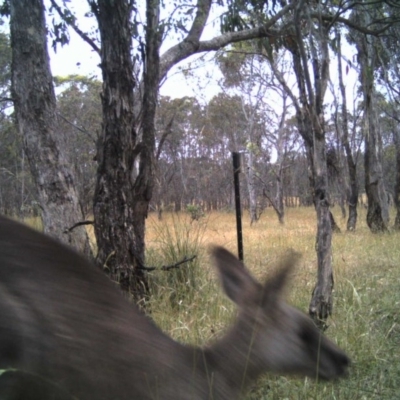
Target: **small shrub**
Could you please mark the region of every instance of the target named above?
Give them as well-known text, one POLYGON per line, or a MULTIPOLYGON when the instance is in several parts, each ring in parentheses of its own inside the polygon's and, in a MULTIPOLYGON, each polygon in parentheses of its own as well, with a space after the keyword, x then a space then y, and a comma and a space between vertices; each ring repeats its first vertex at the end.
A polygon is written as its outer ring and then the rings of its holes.
POLYGON ((150 281, 151 289, 153 293, 157 293, 157 297, 166 295, 171 305, 175 307, 180 305, 184 301, 190 301, 197 287, 197 277, 200 265, 200 261, 201 243, 206 224, 191 224, 188 218, 183 215, 172 213, 172 223, 160 223, 157 225, 158 237, 155 246, 148 248, 146 259, 148 264, 160 266, 165 265, 171 265, 183 260, 186 257, 197 256, 194 260, 183 264, 176 268, 171 269, 167 271, 158 271, 152 274, 150 281))
POLYGON ((205 216, 205 215, 201 207, 198 205, 197 205, 190 204, 186 206, 186 211, 190 216, 193 222, 194 221, 199 221, 200 219, 201 218, 205 216))

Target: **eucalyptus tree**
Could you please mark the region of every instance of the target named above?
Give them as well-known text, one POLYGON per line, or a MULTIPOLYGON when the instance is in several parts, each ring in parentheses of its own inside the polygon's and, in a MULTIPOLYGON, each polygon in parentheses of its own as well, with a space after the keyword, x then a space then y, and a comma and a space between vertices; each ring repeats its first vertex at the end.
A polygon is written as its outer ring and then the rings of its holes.
POLYGON ((258 221, 261 211, 258 206, 258 192, 261 185, 257 180, 259 173, 256 168, 256 160, 260 155, 263 150, 261 144, 263 129, 263 119, 266 114, 264 110, 264 99, 266 96, 267 87, 260 78, 260 66, 256 55, 250 56, 246 54, 248 50, 246 45, 237 44, 229 51, 218 57, 218 63, 225 79, 221 83, 223 90, 233 92, 235 96, 240 102, 240 115, 243 120, 242 127, 242 131, 237 133, 244 143, 245 147, 233 149, 233 151, 243 151, 246 159, 246 168, 242 168, 246 178, 250 217, 250 225, 258 221))
POLYGON ((25 163, 25 158, 22 141, 16 130, 13 117, 10 113, 12 103, 10 91, 11 89, 11 49, 9 37, 5 33, 0 33, 0 212, 4 214, 23 216, 23 212, 30 208, 33 199, 30 195, 28 186, 30 182, 29 175, 25 163))
MULTIPOLYGON (((361 1, 352 3, 350 9, 352 10, 349 19, 346 23, 348 30, 347 40, 356 46, 359 71, 360 90, 363 98, 362 104, 363 118, 362 130, 364 137, 364 153, 365 187, 368 200, 367 223, 372 232, 381 232, 388 230, 389 218, 388 201, 389 197, 384 182, 384 174, 382 168, 382 142, 380 117, 378 113, 378 83, 384 81, 388 89, 394 86, 390 84, 395 74, 395 68, 397 53, 397 44, 396 35, 398 35, 400 17, 399 12, 400 6, 395 2, 381 0, 373 2, 361 1), (388 70, 392 71, 389 80, 388 70)), ((391 89, 389 91, 383 90, 390 95, 391 89)))
POLYGON ((12 96, 19 130, 24 139, 24 149, 27 156, 32 174, 36 183, 44 228, 45 232, 49 233, 61 240, 67 241, 77 249, 83 251, 89 251, 87 236, 83 226, 65 234, 65 230, 69 228, 82 219, 82 215, 75 186, 75 178, 68 164, 57 136, 57 128, 58 120, 56 110, 56 101, 49 63, 49 57, 47 47, 47 35, 44 4, 42 0, 27 1, 23 0, 11 0, 10 5, 10 17, 12 60, 12 96))
POLYGON ((140 267, 144 262, 145 222, 155 183, 155 135, 154 120, 159 85, 173 66, 192 55, 217 50, 231 43, 277 33, 273 27, 294 5, 289 4, 258 25, 238 32, 223 33, 209 40, 200 40, 210 15, 212 4, 211 0, 198 0, 192 4, 179 3, 166 19, 160 20, 161 2, 146 0, 146 22, 144 26, 140 24, 138 5, 131 1, 87 0, 98 23, 99 38, 87 34, 82 31, 77 20, 64 2, 62 8, 55 0, 51 0, 52 5, 63 18, 65 24, 56 26, 60 41, 65 41, 67 25, 75 30, 100 56, 103 79, 102 104, 103 108, 103 127, 99 142, 97 180, 94 202, 95 229, 98 248, 97 262, 101 266, 109 268, 113 276, 121 282, 122 288, 132 291, 139 299, 146 290, 146 282, 140 267), (160 56, 160 43, 172 28, 179 33, 181 39, 160 56), (136 38, 137 48, 132 48, 132 38, 136 38), (138 71, 143 73, 143 78, 138 78, 138 71), (144 32, 145 38, 140 37, 140 32, 144 32), (135 66, 131 54, 135 55, 135 66))
POLYGON ((78 191, 80 204, 85 216, 91 214, 95 183, 96 159, 96 146, 101 130, 101 103, 99 94, 101 90, 101 82, 93 78, 77 75, 72 75, 61 77, 55 77, 54 81, 59 90, 63 90, 57 95, 57 103, 58 125, 57 129, 60 142, 76 178, 76 190, 78 191))
MULTIPOLYGON (((331 249, 332 231, 329 192, 324 108, 326 91, 329 77, 329 67, 330 63, 328 46, 330 26, 319 18, 312 19, 310 13, 314 7, 307 2, 299 2, 293 14, 294 24, 291 34, 283 44, 292 56, 293 70, 297 83, 298 99, 293 98, 299 132, 304 141, 309 163, 309 177, 313 191, 313 200, 317 215, 317 230, 316 247, 318 263, 318 277, 309 308, 310 315, 322 325, 332 311, 332 298, 333 278, 331 249), (307 54, 310 54, 310 64, 307 54)), ((314 6, 321 10, 325 8, 322 4, 314 6)))
MULTIPOLYGON (((222 174, 218 193, 226 198, 225 206, 229 208, 233 208, 232 163, 231 152, 244 152, 246 149, 246 137, 245 133, 248 127, 245 113, 251 113, 247 104, 243 104, 242 98, 236 94, 230 94, 224 91, 212 97, 207 106, 207 118, 209 126, 209 130, 213 133, 215 153, 213 158, 219 165, 221 174, 222 174)), ((249 199, 247 186, 244 191, 243 198, 249 199)), ((244 201, 246 208, 249 201, 244 201)))
MULTIPOLYGON (((386 112, 390 117, 390 125, 393 141, 393 145, 395 156, 395 181, 394 190, 393 194, 394 204, 396 208, 396 214, 394 224, 394 229, 400 230, 400 106, 399 102, 397 98, 392 97, 392 100, 386 112)), ((393 171, 392 164, 390 169, 393 171)))
POLYGON ((9 36, 4 33, 0 31, 0 111, 3 115, 8 108, 12 107, 12 101, 10 92, 11 86, 11 48, 9 36))
POLYGON ((336 118, 338 132, 340 132, 340 137, 345 153, 349 178, 348 203, 349 212, 347 222, 347 231, 353 231, 356 229, 357 219, 358 213, 357 215, 358 195, 359 191, 357 179, 357 166, 354 153, 351 145, 350 138, 346 89, 344 82, 343 73, 341 32, 339 28, 336 28, 336 42, 335 44, 337 56, 338 81, 341 99, 340 113, 341 119, 339 123, 336 118))
MULTIPOLYGON (((246 125, 243 133, 247 142, 246 151, 248 155, 247 176, 250 205, 251 222, 257 220, 260 211, 256 207, 256 192, 261 192, 268 200, 276 212, 280 223, 284 224, 284 172, 290 165, 287 155, 295 148, 298 135, 292 129, 287 129, 286 120, 289 114, 290 100, 266 64, 258 41, 249 41, 244 44, 237 44, 226 51, 224 55, 219 57, 219 64, 224 76, 224 90, 230 90, 242 99, 242 103, 247 105, 243 108, 246 125), (270 161, 272 157, 277 158, 272 162, 270 161)), ((288 73, 287 63, 282 59, 280 63, 288 73)))
POLYGON ((22 218, 28 215, 38 215, 39 212, 37 192, 29 168, 24 149, 23 137, 19 133, 15 121, 15 113, 12 113, 13 103, 11 96, 11 54, 12 52, 9 35, 0 32, 0 213, 15 217, 22 218))
MULTIPOLYGON (((322 19, 321 14, 330 11, 327 5, 301 0, 290 4, 295 5, 282 21, 286 33, 281 37, 270 37, 260 40, 261 52, 269 63, 273 72, 292 102, 295 108, 298 130, 304 141, 309 165, 309 179, 314 192, 313 199, 317 214, 317 235, 318 281, 313 293, 309 311, 312 317, 318 322, 323 323, 331 312, 332 306, 332 289, 333 285, 331 253, 331 244, 332 230, 329 206, 328 177, 326 155, 324 108, 324 98, 329 76, 329 56, 328 45, 330 24, 322 19), (287 50, 292 59, 292 66, 297 84, 297 94, 290 86, 277 65, 277 53, 287 50)), ((237 30, 244 29, 242 25, 256 23, 266 17, 262 12, 265 6, 264 2, 257 2, 253 5, 231 1, 234 12, 226 27, 231 30, 237 30)))
MULTIPOLYGON (((395 150, 396 168, 394 194, 394 201, 396 208, 396 215, 394 223, 394 229, 400 230, 400 131, 399 127, 400 119, 400 74, 398 45, 400 38, 400 26, 398 22, 395 24, 391 24, 383 36, 378 37, 379 43, 377 47, 378 51, 377 55, 379 59, 380 68, 378 76, 378 82, 383 85, 387 94, 388 101, 387 106, 384 114, 391 119, 390 125, 392 126, 393 144, 395 150)), ((382 6, 385 12, 400 20, 400 6, 396 3, 384 3, 382 6)))
POLYGON ((161 96, 158 108, 157 119, 157 147, 160 152, 157 151, 157 189, 153 197, 152 203, 168 205, 179 212, 183 206, 193 203, 207 210, 232 207, 232 170, 231 151, 246 149, 246 142, 242 132, 246 125, 244 118, 242 104, 239 97, 220 93, 205 104, 200 104, 195 97, 186 97, 177 99, 161 96))
MULTIPOLYGON (((375 30, 356 21, 347 19, 342 16, 345 12, 343 5, 334 2, 318 3, 299 0, 291 14, 293 23, 289 30, 287 35, 280 40, 273 40, 265 41, 266 54, 276 75, 290 96, 296 109, 296 115, 299 131, 304 140, 309 164, 310 180, 314 193, 313 199, 317 214, 317 238, 318 278, 313 293, 309 309, 311 316, 323 326, 326 319, 332 311, 332 292, 333 284, 331 250, 333 222, 332 215, 329 210, 330 199, 327 160, 326 126, 325 115, 325 96, 330 73, 330 60, 329 45, 332 41, 332 27, 336 24, 345 25, 363 35, 376 35, 380 30, 380 26, 375 30), (290 89, 274 63, 274 50, 280 47, 285 47, 291 55, 293 66, 293 70, 297 83, 297 95, 290 89)), ((350 3, 348 9, 355 7, 357 3, 350 3)))
MULTIPOLYGON (((365 140, 365 187, 368 200, 367 223, 372 232, 381 232, 388 230, 389 218, 389 208, 388 199, 384 183, 382 165, 382 142, 377 112, 375 80, 374 73, 378 67, 379 63, 376 47, 376 40, 373 36, 367 37, 361 33, 354 30, 351 33, 351 37, 357 48, 358 54, 357 56, 360 69, 359 79, 363 96, 363 128, 365 140)), ((359 25, 370 26, 373 20, 378 18, 379 11, 379 7, 362 1, 352 11, 353 20, 359 25)))
POLYGON ((157 203, 160 208, 166 205, 173 205, 175 211, 180 211, 183 205, 188 204, 204 196, 207 191, 201 185, 201 179, 193 179, 193 171, 197 170, 200 177, 201 173, 198 164, 202 157, 208 157, 201 144, 201 137, 204 132, 205 122, 204 110, 195 97, 187 97, 172 99, 166 96, 161 96, 157 112, 157 150, 156 154, 157 164, 156 182, 157 186, 153 201, 157 203))
POLYGON ((379 117, 380 129, 382 137, 382 169, 384 177, 384 182, 389 204, 390 206, 395 205, 393 194, 395 194, 396 186, 396 176, 397 172, 396 163, 396 149, 399 124, 399 119, 397 116, 399 112, 397 104, 390 101, 386 101, 386 99, 381 99, 377 103, 379 117))

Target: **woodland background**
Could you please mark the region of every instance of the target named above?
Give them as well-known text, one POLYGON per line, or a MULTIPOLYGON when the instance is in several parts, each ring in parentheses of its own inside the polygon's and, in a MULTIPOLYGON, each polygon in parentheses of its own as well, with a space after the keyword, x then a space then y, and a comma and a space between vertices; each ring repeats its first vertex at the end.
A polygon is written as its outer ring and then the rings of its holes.
POLYGON ((151 0, 141 3, 131 1, 89 0, 87 17, 93 19, 93 29, 85 33, 67 2, 10 0, 3 2, 1 12, 11 32, 1 34, 0 208, 1 213, 20 217, 41 215, 44 230, 89 255, 90 251, 86 230, 75 225, 90 216, 93 220, 97 251, 93 256, 97 264, 138 300, 146 298, 149 288, 145 273, 146 223, 149 211, 157 210, 161 219, 163 210, 187 210, 195 217, 212 210, 233 210, 231 151, 243 152, 245 161, 243 178, 244 208, 249 210, 250 224, 255 224, 266 207, 272 206, 280 223, 285 224, 285 206, 314 206, 316 213, 316 233, 317 279, 309 309, 310 315, 323 327, 332 309, 333 270, 332 257, 332 234, 339 229, 331 207, 339 206, 349 232, 357 229, 357 206, 360 201, 366 208, 366 223, 373 234, 387 232, 400 227, 400 155, 399 104, 400 76, 398 52, 400 7, 395 1, 307 0, 236 1, 216 2, 205 0, 167 4, 151 0), (204 88, 200 82, 198 97, 159 97, 159 87, 172 69, 195 55, 200 56, 181 70, 190 80, 194 65, 199 69, 206 58, 221 70, 220 92, 206 102, 200 94, 204 88), (69 31, 74 30, 99 57, 102 79, 76 75, 53 77, 49 65, 48 46, 68 45, 69 31), (202 38, 207 25, 213 22, 215 35, 210 39, 202 38), (166 50, 160 51, 167 38, 172 42, 166 50), (390 205, 397 210, 390 221, 390 205))

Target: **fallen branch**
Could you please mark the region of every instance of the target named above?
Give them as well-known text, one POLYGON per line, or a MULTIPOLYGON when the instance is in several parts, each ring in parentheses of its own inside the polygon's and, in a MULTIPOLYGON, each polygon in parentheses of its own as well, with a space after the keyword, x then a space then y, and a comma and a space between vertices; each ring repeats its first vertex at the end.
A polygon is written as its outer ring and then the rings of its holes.
POLYGON ((94 223, 94 221, 86 220, 87 221, 82 221, 75 224, 71 227, 66 229, 63 233, 66 234, 71 232, 77 227, 85 225, 93 225, 94 223))
POLYGON ((182 264, 193 261, 197 256, 195 255, 191 257, 189 257, 189 258, 185 256, 184 259, 174 264, 169 265, 165 266, 164 265, 160 267, 148 267, 141 265, 137 266, 137 269, 144 270, 148 272, 156 270, 168 271, 169 270, 180 267, 182 264))

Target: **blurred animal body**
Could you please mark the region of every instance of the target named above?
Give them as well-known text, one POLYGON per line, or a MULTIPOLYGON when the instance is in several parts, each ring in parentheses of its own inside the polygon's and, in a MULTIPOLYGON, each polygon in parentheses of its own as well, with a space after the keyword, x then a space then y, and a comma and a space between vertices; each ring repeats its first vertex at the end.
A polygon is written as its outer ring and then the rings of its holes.
POLYGON ((285 303, 280 295, 290 269, 297 256, 292 255, 284 259, 279 273, 262 285, 255 280, 241 262, 224 248, 216 246, 212 252, 222 285, 226 293, 239 307, 237 319, 226 335, 208 347, 200 348, 178 343, 165 334, 147 317, 125 299, 103 273, 81 256, 58 242, 19 223, 0 216, 0 370, 9 370, 0 376, 0 398, 9 400, 50 399, 108 400, 155 399, 194 399, 236 399, 241 397, 249 383, 265 372, 290 373, 328 379, 335 378, 345 373, 349 360, 341 350, 318 331, 308 317, 285 303))

